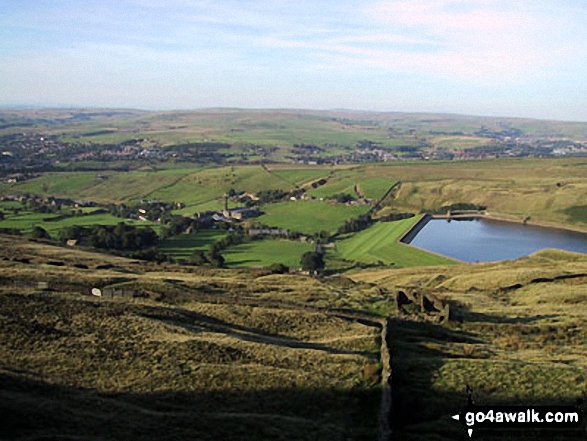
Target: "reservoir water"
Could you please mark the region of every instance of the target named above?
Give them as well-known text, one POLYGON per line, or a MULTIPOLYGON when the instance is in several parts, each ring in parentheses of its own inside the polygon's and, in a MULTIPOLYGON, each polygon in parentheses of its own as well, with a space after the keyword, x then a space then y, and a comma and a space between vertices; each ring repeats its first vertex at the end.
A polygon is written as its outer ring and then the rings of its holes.
POLYGON ((483 219, 456 220, 432 219, 423 227, 409 243, 420 248, 467 262, 485 262, 512 259, 528 255, 543 249, 551 248, 583 253, 587 253, 587 234, 565 230, 526 225, 482 218, 483 219))

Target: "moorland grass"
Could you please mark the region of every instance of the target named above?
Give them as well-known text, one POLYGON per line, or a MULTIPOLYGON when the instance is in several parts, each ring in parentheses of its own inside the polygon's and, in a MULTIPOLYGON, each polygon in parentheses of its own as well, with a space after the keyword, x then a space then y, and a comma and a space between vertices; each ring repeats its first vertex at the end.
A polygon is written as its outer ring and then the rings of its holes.
POLYGON ((11 419, 1 430, 4 439, 59 437, 103 439, 140 436, 144 440, 203 439, 250 440, 275 439, 309 440, 372 439, 376 436, 380 392, 366 366, 377 365, 379 329, 319 311, 295 307, 292 301, 331 290, 321 282, 307 277, 281 276, 258 277, 233 270, 184 269, 173 265, 138 266, 127 259, 105 256, 74 249, 62 249, 63 267, 44 265, 41 261, 60 254, 59 247, 2 236, 1 243, 13 246, 13 253, 23 253, 33 260, 29 265, 1 260, 3 278, 0 284, 0 314, 7 318, 0 323, 0 355, 3 361, 0 371, 0 411, 11 419), (5 277, 41 279, 101 286, 122 278, 138 280, 150 295, 149 299, 97 298, 75 288, 43 293, 8 283, 5 277), (127 269, 123 273, 110 270, 72 271, 73 262, 99 262, 101 258, 127 269), (287 306, 239 303, 238 298, 259 295, 289 298, 287 306), (184 296, 178 304, 164 287, 172 287, 184 296), (213 301, 197 300, 206 292, 214 297, 213 301))
MULTIPOLYGON (((584 255, 546 250, 530 257, 506 262, 438 267, 433 269, 369 270, 351 276, 357 281, 369 281, 392 293, 411 287, 421 293, 431 293, 448 301, 451 307, 451 322, 444 326, 411 319, 403 316, 393 320, 389 339, 392 353, 395 435, 399 439, 420 440, 457 439, 462 435, 462 427, 451 423, 447 416, 460 410, 467 401, 466 386, 471 386, 476 405, 504 404, 533 405, 575 404, 587 396, 587 350, 584 343, 587 338, 587 315, 583 308, 577 307, 587 299, 587 277, 547 281, 559 275, 587 273, 587 259, 584 255), (505 289, 515 284, 518 289, 505 289)), ((585 432, 534 432, 524 431, 524 439, 541 440, 583 439, 585 432)), ((519 439, 520 433, 482 433, 483 439, 494 440, 519 439)))
MULTIPOLYGON (((245 270, 217 270, 166 265, 138 266, 128 260, 12 238, 0 238, 3 256, 23 255, 33 260, 29 265, 1 259, 3 276, 86 280, 94 284, 101 278, 113 280, 122 276, 161 294, 164 302, 92 300, 73 293, 19 293, 13 285, 1 285, 2 335, 8 343, 2 346, 8 380, 2 390, 3 411, 26 423, 40 435, 55 427, 51 419, 60 414, 50 410, 45 419, 36 402, 46 402, 49 410, 57 403, 38 400, 55 394, 46 391, 46 383, 31 385, 26 371, 57 385, 115 393, 110 406, 124 405, 128 393, 134 393, 133 404, 145 410, 174 410, 202 412, 202 402, 206 402, 208 414, 241 415, 239 419, 226 417, 241 437, 249 427, 259 431, 256 417, 244 408, 255 405, 265 426, 290 432, 280 416, 267 420, 269 414, 305 419, 308 431, 315 437, 319 426, 310 414, 314 413, 323 424, 341 424, 337 398, 351 414, 367 402, 353 394, 354 406, 345 390, 363 390, 365 379, 355 372, 368 372, 374 359, 355 357, 376 352, 370 330, 355 321, 331 320, 324 310, 313 311, 312 306, 370 312, 375 305, 392 304, 396 291, 410 288, 445 299, 451 306, 451 322, 441 325, 410 316, 392 317, 388 339, 392 354, 393 428, 396 439, 445 440, 462 438, 464 428, 448 418, 467 403, 466 385, 472 387, 476 404, 573 404, 587 395, 586 359, 587 317, 582 305, 587 297, 587 259, 586 255, 549 250, 515 261, 418 268, 368 270, 352 274, 354 284, 338 276, 321 280, 297 275, 261 275, 245 270), (75 261, 96 262, 107 258, 126 272, 109 270, 79 271, 70 266, 75 261), (302 396, 318 405, 308 414, 299 405, 302 396), (40 261, 61 256, 64 267, 45 266, 40 261), (323 385, 341 391, 337 397, 323 393, 323 385), (316 391, 311 397, 302 392, 306 387, 316 391), (236 387, 240 393, 222 395, 236 387), (555 276, 576 276, 555 281, 555 276)), ((583 440, 584 433, 524 433, 525 439, 583 440)), ((225 432, 194 417, 202 433, 231 438, 225 432)), ((65 390, 58 391, 61 405, 82 403, 65 390)), ((519 439, 519 434, 483 434, 484 440, 519 439)), ((173 414, 167 413, 167 427, 184 434, 176 424, 173 414)), ((65 419, 60 426, 81 430, 75 419, 65 419)), ((141 422, 135 406, 125 414, 141 422)), ((91 419, 92 430, 101 425, 91 419)))

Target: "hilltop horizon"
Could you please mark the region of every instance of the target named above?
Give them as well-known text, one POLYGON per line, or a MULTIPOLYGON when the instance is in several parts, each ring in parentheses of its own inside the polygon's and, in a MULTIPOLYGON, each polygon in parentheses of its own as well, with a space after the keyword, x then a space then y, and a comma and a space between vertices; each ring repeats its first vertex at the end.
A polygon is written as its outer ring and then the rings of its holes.
POLYGON ((91 110, 112 111, 127 111, 153 113, 170 113, 215 111, 260 112, 298 112, 321 113, 345 113, 383 115, 428 116, 444 116, 458 118, 482 118, 495 119, 542 121, 572 123, 580 123, 587 122, 587 116, 583 119, 564 119, 492 114, 486 114, 464 113, 444 111, 410 110, 375 110, 352 108, 318 108, 286 107, 245 107, 223 106, 192 107, 178 108, 155 108, 123 106, 95 106, 73 105, 49 105, 7 104, 0 106, 0 111, 19 110, 17 111, 35 110, 58 111, 77 110, 87 111, 91 110))

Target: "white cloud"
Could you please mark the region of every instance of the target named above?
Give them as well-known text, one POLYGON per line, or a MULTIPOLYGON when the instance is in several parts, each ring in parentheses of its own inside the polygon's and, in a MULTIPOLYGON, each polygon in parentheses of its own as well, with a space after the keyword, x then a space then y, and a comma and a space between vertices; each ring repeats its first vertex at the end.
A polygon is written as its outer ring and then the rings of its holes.
POLYGON ((379 25, 397 32, 402 30, 416 32, 442 44, 437 52, 429 53, 412 52, 403 54, 395 52, 374 54, 366 60, 370 64, 421 71, 427 68, 440 75, 454 75, 464 80, 484 82, 525 80, 524 76, 540 75, 544 69, 572 56, 570 47, 564 44, 554 45, 548 41, 548 35, 562 32, 564 21, 555 14, 549 14, 524 2, 515 2, 495 0, 398 0, 378 2, 367 10, 366 14, 379 25))

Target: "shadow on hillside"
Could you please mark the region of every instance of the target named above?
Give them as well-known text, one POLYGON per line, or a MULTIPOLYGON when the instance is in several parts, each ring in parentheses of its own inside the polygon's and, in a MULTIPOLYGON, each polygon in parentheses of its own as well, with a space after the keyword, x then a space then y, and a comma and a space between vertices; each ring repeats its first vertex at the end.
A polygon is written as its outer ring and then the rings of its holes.
POLYGON ((450 299, 451 316, 460 321, 473 322, 482 322, 496 324, 531 324, 535 322, 558 317, 556 314, 544 314, 531 316, 517 317, 508 317, 501 315, 493 315, 484 313, 474 312, 461 303, 450 299))
POLYGON ((249 391, 226 390, 216 391, 137 393, 128 392, 112 394, 100 393, 93 390, 45 383, 39 379, 26 378, 13 374, 0 373, 0 411, 3 421, 0 427, 0 438, 4 440, 48 441, 79 440, 139 440, 143 441, 212 440, 234 441, 259 440, 305 440, 342 441, 348 439, 370 441, 376 439, 380 393, 378 389, 276 389, 249 391))
POLYGON ((349 262, 348 266, 343 266, 339 268, 332 269, 326 268, 323 272, 323 276, 328 276, 342 274, 354 269, 359 269, 363 270, 368 269, 385 269, 396 268, 391 265, 387 265, 379 263, 363 263, 349 262))
POLYGON ((365 351, 340 350, 324 344, 304 341, 293 337, 267 332, 260 332, 259 329, 231 323, 203 314, 178 308, 174 309, 143 306, 137 314, 149 319, 160 321, 172 327, 180 327, 190 332, 213 332, 227 335, 231 337, 245 341, 282 347, 302 349, 320 350, 331 354, 344 355, 359 355, 369 357, 373 353, 365 351))
MULTIPOLYGON (((396 319, 391 319, 389 327, 388 342, 391 351, 392 363, 392 409, 391 420, 394 441, 420 441, 424 440, 445 441, 469 439, 464 426, 449 417, 458 413, 467 405, 468 397, 466 390, 467 384, 462 384, 462 392, 443 390, 442 384, 435 384, 439 378, 439 372, 447 359, 454 359, 455 355, 448 351, 449 347, 442 344, 463 343, 472 344, 479 342, 468 333, 458 330, 452 330, 437 324, 396 319)), ((537 431, 533 428, 522 431, 478 431, 473 437, 480 440, 585 440, 585 432, 569 431, 537 431)), ((562 399, 558 402, 536 400, 532 402, 510 400, 497 403, 483 402, 478 399, 482 391, 477 391, 477 399, 473 389, 473 398, 476 405, 489 405, 493 404, 508 405, 532 404, 537 405, 575 405, 576 401, 562 399)), ((583 403, 583 414, 586 415, 587 409, 583 403)), ((443 376, 451 374, 443 371, 443 376)), ((483 364, 483 357, 478 361, 483 364)))

